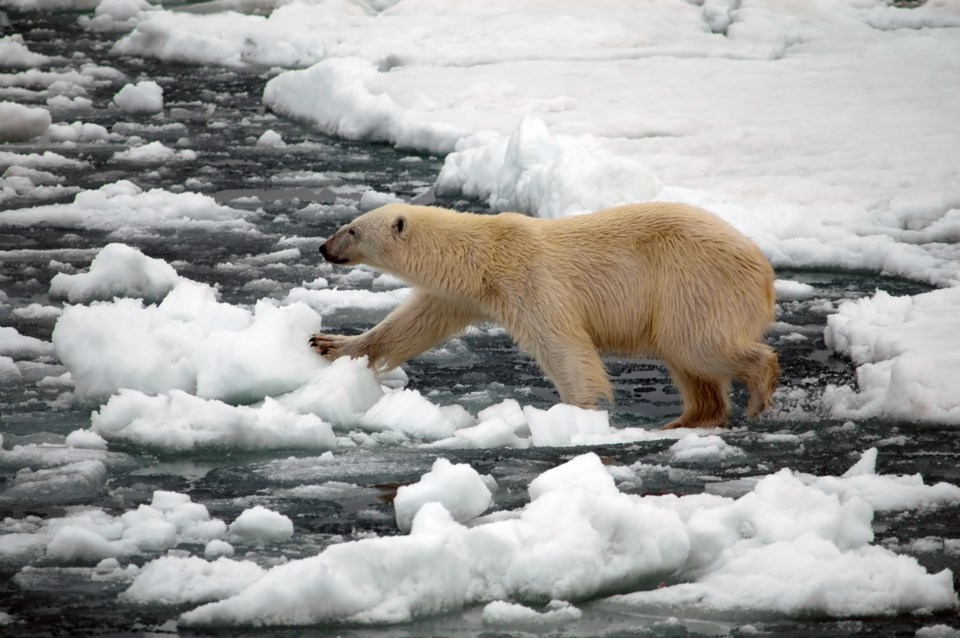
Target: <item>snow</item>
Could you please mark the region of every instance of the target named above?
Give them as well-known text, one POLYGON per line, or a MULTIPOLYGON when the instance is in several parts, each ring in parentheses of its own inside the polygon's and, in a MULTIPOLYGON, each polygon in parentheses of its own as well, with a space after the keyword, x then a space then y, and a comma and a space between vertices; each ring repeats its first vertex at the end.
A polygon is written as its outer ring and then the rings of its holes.
POLYGON ((52 121, 49 111, 39 107, 30 107, 15 103, 5 101, 0 103, 0 142, 22 142, 46 133, 52 121))
POLYGON ((490 489, 481 476, 468 464, 454 464, 443 458, 438 458, 429 472, 421 477, 417 483, 399 487, 394 502, 397 524, 401 531, 409 532, 417 512, 427 503, 440 503, 453 519, 460 523, 464 523, 480 515, 492 505, 493 501, 490 489))
POLYGON ((291 519, 284 515, 259 505, 243 511, 229 527, 228 532, 230 537, 236 543, 259 544, 282 542, 291 538, 294 532, 294 527, 291 519))
POLYGON ((35 359, 49 355, 52 351, 51 344, 34 337, 22 335, 14 327, 0 327, 0 355, 18 359, 35 359))
POLYGON ((179 283, 179 277, 174 269, 165 261, 148 257, 138 249, 119 243, 111 243, 98 252, 87 273, 73 274, 59 273, 51 279, 50 296, 68 299, 71 303, 87 303, 97 300, 108 300, 118 296, 142 298, 146 301, 160 301, 179 283))
POLYGON ((157 113, 163 110, 163 88, 155 82, 150 80, 145 80, 134 84, 127 84, 122 87, 113 98, 116 105, 126 113, 136 115, 157 113))
MULTIPOLYGON (((546 620, 533 610, 519 608, 513 601, 584 599, 612 589, 633 589, 632 593, 612 597, 610 603, 649 612, 682 609, 720 611, 747 609, 793 614, 818 614, 840 617, 956 609, 958 602, 949 569, 931 575, 916 560, 871 544, 873 508, 860 497, 824 492, 786 470, 762 478, 751 492, 738 499, 705 495, 631 496, 620 492, 598 457, 590 452, 541 474, 529 486, 530 503, 510 514, 464 528, 437 500, 424 504, 414 518, 410 535, 377 537, 333 545, 316 556, 277 565, 235 596, 185 612, 180 620, 185 626, 258 625, 308 625, 326 622, 395 623, 484 602, 505 601, 486 608, 484 614, 491 622, 534 622, 546 620), (672 572, 681 582, 650 590, 672 572)), ((556 601, 546 611, 571 620, 577 612, 556 601)), ((859 463, 855 475, 868 477, 866 463, 859 463)), ((848 477, 819 477, 843 483, 848 477)))
POLYGON ((960 379, 952 372, 960 368, 960 349, 953 347, 960 332, 960 286, 912 296, 895 297, 879 289, 872 297, 841 303, 836 314, 829 316, 825 336, 830 347, 850 357, 857 366, 857 388, 846 386, 829 386, 823 400, 836 418, 862 418, 877 417, 960 424, 960 379))

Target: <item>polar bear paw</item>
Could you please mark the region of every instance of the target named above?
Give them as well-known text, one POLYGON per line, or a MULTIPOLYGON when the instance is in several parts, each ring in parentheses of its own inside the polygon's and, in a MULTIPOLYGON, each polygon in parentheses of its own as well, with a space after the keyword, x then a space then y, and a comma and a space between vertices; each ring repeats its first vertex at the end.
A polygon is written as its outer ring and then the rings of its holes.
POLYGON ((310 346, 323 357, 332 360, 336 359, 343 356, 349 356, 354 357, 359 355, 356 345, 356 338, 348 336, 323 333, 316 333, 310 337, 309 342, 310 346))

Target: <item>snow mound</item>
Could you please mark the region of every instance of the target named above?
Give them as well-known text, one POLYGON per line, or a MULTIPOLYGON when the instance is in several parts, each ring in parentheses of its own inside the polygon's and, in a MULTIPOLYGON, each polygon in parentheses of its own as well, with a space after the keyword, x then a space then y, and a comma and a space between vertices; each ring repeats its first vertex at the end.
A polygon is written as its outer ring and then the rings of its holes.
POLYGON ((59 273, 51 279, 50 296, 65 298, 72 303, 87 303, 97 300, 107 300, 117 297, 134 297, 150 301, 161 301, 176 285, 180 279, 173 267, 163 260, 150 258, 137 249, 120 243, 112 243, 104 247, 93 260, 87 273, 71 274, 59 273))

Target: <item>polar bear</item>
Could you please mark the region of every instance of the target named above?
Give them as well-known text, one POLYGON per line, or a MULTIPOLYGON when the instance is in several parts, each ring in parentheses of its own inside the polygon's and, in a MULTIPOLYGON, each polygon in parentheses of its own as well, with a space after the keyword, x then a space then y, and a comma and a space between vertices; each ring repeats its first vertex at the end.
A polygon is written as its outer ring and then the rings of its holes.
POLYGON ((773 269, 755 244, 721 219, 701 209, 677 203, 643 203, 558 219, 540 219, 509 212, 495 215, 462 213, 437 207, 391 204, 361 215, 335 233, 319 249, 326 261, 344 265, 365 264, 409 282, 414 294, 372 329, 355 336, 318 333, 309 342, 325 358, 368 356, 371 366, 387 370, 433 347, 476 322, 492 321, 504 326, 518 346, 530 354, 555 385, 564 403, 595 409, 600 399, 613 400, 612 388, 600 353, 662 358, 683 398, 682 414, 664 428, 723 426, 729 415, 729 381, 740 380, 749 388, 748 417, 758 417, 769 405, 779 371, 776 353, 761 340, 774 316, 773 269))

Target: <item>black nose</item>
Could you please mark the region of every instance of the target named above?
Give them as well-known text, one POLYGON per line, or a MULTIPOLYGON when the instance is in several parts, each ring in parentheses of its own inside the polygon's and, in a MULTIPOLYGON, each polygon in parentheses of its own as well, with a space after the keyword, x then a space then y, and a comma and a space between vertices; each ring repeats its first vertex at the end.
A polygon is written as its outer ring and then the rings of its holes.
POLYGON ((329 259, 328 253, 327 250, 325 242, 324 244, 323 244, 319 247, 319 251, 320 253, 324 258, 325 259, 329 259))

